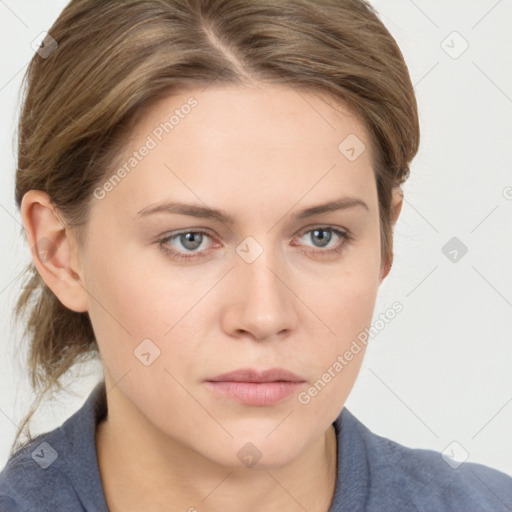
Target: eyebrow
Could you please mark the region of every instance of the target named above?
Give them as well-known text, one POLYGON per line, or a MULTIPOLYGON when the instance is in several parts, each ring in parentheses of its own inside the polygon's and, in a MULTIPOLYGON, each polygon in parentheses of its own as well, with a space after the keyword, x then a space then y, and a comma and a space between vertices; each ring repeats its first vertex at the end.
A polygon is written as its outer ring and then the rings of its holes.
MULTIPOLYGON (((153 214, 158 213, 179 214, 208 219, 213 219, 230 226, 232 226, 236 223, 235 218, 223 210, 210 208, 192 204, 171 201, 148 206, 139 211, 137 215, 141 217, 146 217, 153 214)), ((361 207, 369 211, 367 204, 359 198, 349 197, 344 197, 336 200, 306 208, 298 212, 294 216, 296 219, 301 220, 312 216, 335 211, 344 210, 356 207, 361 207)))

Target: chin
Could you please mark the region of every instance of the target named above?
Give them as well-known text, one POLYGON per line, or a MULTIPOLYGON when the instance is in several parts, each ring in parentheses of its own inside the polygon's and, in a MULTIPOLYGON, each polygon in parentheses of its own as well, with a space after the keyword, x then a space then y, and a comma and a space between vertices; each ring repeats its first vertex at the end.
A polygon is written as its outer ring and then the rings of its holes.
POLYGON ((202 455, 208 458, 213 462, 231 469, 239 470, 248 468, 259 469, 274 469, 285 466, 299 456, 304 449, 306 444, 306 440, 293 439, 287 438, 287 442, 283 436, 276 435, 272 440, 273 433, 270 437, 266 438, 268 431, 261 436, 253 435, 249 438, 234 437, 226 443, 214 442, 206 449, 201 450, 202 455))

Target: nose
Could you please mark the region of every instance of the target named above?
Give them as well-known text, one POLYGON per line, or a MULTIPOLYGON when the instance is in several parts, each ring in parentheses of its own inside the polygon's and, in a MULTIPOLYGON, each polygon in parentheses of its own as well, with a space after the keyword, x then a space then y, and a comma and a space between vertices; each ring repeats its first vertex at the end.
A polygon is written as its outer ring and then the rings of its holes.
POLYGON ((259 341, 289 336, 296 328, 298 320, 296 308, 298 300, 294 294, 290 274, 285 267, 284 262, 280 262, 272 255, 270 250, 265 250, 254 261, 250 262, 239 256, 235 257, 235 268, 231 271, 230 284, 232 292, 227 299, 222 321, 225 332, 235 337, 250 336, 259 341))

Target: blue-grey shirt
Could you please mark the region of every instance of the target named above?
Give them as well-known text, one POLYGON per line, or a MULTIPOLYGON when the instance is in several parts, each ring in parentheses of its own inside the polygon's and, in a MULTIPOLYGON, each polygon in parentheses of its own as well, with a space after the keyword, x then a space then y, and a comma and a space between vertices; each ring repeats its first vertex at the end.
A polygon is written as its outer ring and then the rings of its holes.
MULTIPOLYGON (((445 460, 439 452, 421 449, 411 449, 372 433, 344 407, 334 423, 337 438, 338 462, 337 483, 330 512, 411 512, 415 511, 432 512, 512 512, 512 478, 501 472, 479 464, 466 462, 458 466, 452 459, 445 460)), ((30 444, 10 457, 0 476, 0 512, 108 512, 98 466, 95 442, 96 425, 106 414, 105 384, 103 380, 93 390, 82 407, 59 427, 34 439, 30 444)))

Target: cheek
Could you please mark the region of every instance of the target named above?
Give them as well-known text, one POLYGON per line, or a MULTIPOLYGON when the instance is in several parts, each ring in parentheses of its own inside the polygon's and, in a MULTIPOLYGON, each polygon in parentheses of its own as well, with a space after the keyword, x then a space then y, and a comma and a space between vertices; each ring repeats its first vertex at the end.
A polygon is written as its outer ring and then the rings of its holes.
POLYGON ((341 410, 347 399, 355 382, 364 358, 365 348, 363 344, 351 344, 326 361, 306 387, 297 394, 296 401, 300 412, 310 418, 322 418, 327 424, 335 419, 341 410), (350 361, 346 356, 350 353, 350 361))
POLYGON ((305 316, 302 323, 308 331, 305 340, 304 353, 308 353, 309 366, 318 385, 306 395, 304 401, 313 412, 320 414, 322 410, 329 410, 334 414, 338 407, 343 405, 355 381, 363 360, 368 339, 367 330, 371 325, 379 286, 379 259, 375 257, 375 252, 379 255, 378 246, 369 244, 364 249, 360 246, 340 261, 339 265, 331 267, 331 271, 325 279, 313 281, 302 293, 315 315, 309 313, 307 322, 305 316))
POLYGON ((208 292, 215 280, 207 278, 192 279, 193 269, 186 272, 166 262, 165 258, 158 256, 158 267, 154 263, 154 253, 151 266, 147 264, 150 252, 159 250, 156 246, 146 251, 127 248, 118 251, 115 247, 122 247, 121 241, 115 243, 111 237, 109 244, 91 244, 91 256, 88 261, 85 283, 90 295, 89 313, 103 361, 115 382, 130 370, 131 380, 137 376, 147 378, 147 368, 144 364, 149 357, 151 370, 167 368, 185 363, 191 356, 187 353, 193 350, 191 335, 197 327, 201 307, 195 307, 208 292), (177 339, 186 340, 187 343, 173 342, 177 339))
POLYGON ((360 273, 351 274, 340 272, 340 276, 334 276, 329 287, 325 288, 326 292, 312 297, 315 310, 322 323, 315 319, 304 324, 308 330, 302 353, 304 354, 303 363, 307 362, 311 377, 308 387, 296 397, 298 403, 308 417, 322 418, 331 422, 337 417, 355 383, 364 358, 368 338, 367 331, 371 324, 379 284, 372 278, 371 268, 366 274, 360 273))
POLYGON ((152 424, 184 444, 232 465, 242 439, 259 436, 256 444, 275 454, 276 460, 289 458, 310 439, 317 438, 338 415, 356 379, 364 354, 364 348, 350 348, 353 341, 371 322, 378 286, 378 241, 373 244, 360 245, 336 264, 304 263, 301 267, 289 265, 283 268, 291 294, 282 296, 292 302, 297 319, 296 330, 292 335, 294 347, 285 361, 291 366, 307 372, 308 384, 301 396, 294 397, 290 405, 296 412, 269 438, 268 433, 289 411, 257 421, 250 417, 245 418, 235 406, 220 405, 197 383, 212 367, 219 367, 219 354, 229 354, 231 340, 221 331, 223 306, 233 303, 233 275, 219 282, 227 269, 221 265, 198 265, 181 268, 162 257, 155 260, 158 264, 147 265, 148 250, 117 250, 114 241, 108 247, 98 245, 90 264, 87 275, 92 295, 90 313, 105 369, 117 391, 122 391, 152 424), (234 434, 234 440, 227 439, 216 418, 234 434), (149 343, 136 352, 143 339, 153 340, 158 350, 149 343), (348 350, 353 353, 352 360, 340 359, 348 350), (215 413, 215 420, 204 410, 202 404, 215 413), (196 436, 199 430, 211 432, 209 436, 196 436), (143 354, 149 354, 149 364, 145 366, 143 354))
MULTIPOLYGON (((145 368, 137 358, 137 347, 148 338, 154 345, 146 341, 142 353, 150 352, 151 368, 184 370, 192 365, 197 347, 211 335, 211 329, 220 329, 222 305, 230 302, 233 288, 230 276, 219 282, 227 269, 209 264, 180 267, 158 253, 157 244, 143 250, 107 236, 108 244, 96 244, 96 250, 92 251, 87 276, 87 284, 91 291, 90 314, 104 363, 111 371, 115 380, 119 379, 129 370, 136 376, 145 368)), ((309 360, 315 374, 321 375, 371 322, 378 286, 378 236, 353 246, 338 262, 327 264, 306 260, 299 266, 290 265, 284 269, 290 287, 300 300, 290 295, 299 319, 296 343, 298 353, 309 360), (317 350, 320 342, 322 350, 317 350)), ((330 388, 346 388, 350 380, 354 380, 360 363, 356 360, 330 388)))
POLYGON ((323 267, 321 274, 309 272, 308 279, 303 279, 299 276, 297 281, 300 285, 296 290, 317 317, 324 322, 323 330, 331 340, 329 344, 331 357, 333 350, 340 350, 371 323, 373 313, 379 288, 380 254, 377 235, 373 241, 369 240, 350 247, 337 263, 323 267))
POLYGON ((368 327, 371 323, 378 291, 378 281, 362 276, 357 276, 357 278, 347 279, 341 282, 336 290, 333 289, 330 302, 326 304, 326 308, 329 314, 332 330, 336 332, 337 341, 335 345, 337 350, 342 350, 349 343, 368 327))
MULTIPOLYGON (((92 240, 86 275, 86 284, 92 295, 90 303, 91 309, 99 329, 110 325, 134 340, 151 336, 162 336, 166 325, 172 325, 174 318, 179 316, 185 288, 177 269, 174 276, 169 275, 164 258, 158 255, 156 244, 142 249, 140 244, 129 243, 121 238, 116 239, 112 229, 102 236, 109 241, 104 243, 98 239, 92 240)), ((188 288, 192 290, 194 283, 188 282, 188 288)))

